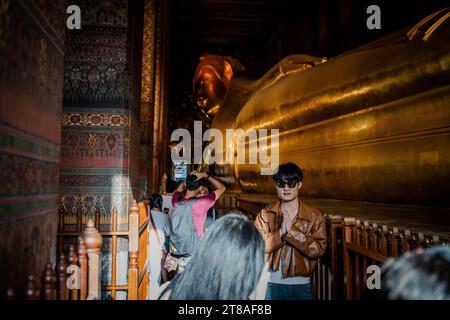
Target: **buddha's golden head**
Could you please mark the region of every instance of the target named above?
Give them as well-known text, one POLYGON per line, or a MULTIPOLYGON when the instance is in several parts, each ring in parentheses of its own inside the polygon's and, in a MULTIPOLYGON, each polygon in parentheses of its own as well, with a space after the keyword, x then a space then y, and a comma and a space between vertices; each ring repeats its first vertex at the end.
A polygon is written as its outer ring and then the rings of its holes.
POLYGON ((200 57, 200 61, 195 72, 193 80, 193 91, 197 100, 198 106, 211 118, 216 114, 219 109, 221 104, 225 97, 232 79, 236 70, 242 70, 243 68, 241 64, 236 60, 232 58, 218 55, 205 54, 200 57))

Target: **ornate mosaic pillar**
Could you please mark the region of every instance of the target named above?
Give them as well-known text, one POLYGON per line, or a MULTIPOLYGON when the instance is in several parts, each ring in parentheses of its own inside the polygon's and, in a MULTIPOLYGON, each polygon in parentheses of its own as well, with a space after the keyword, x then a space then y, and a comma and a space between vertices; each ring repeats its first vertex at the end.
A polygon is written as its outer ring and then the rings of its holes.
MULTIPOLYGON (((138 21, 142 10, 139 6, 140 1, 112 0, 106 1, 78 0, 73 3, 80 6, 83 17, 81 30, 67 31, 65 64, 64 97, 62 124, 60 195, 60 207, 64 212, 66 229, 71 227, 70 218, 81 210, 84 222, 95 214, 95 210, 99 207, 101 215, 99 231, 107 231, 111 229, 113 207, 118 209, 119 229, 128 229, 128 217, 129 205, 132 198, 139 200, 139 143, 141 74, 142 32, 142 22, 138 21)), ((117 285, 126 283, 127 250, 127 239, 118 239, 118 251, 117 285)), ((102 250, 102 284, 109 284, 111 269, 111 241, 105 239, 102 250)))
POLYGON ((168 105, 167 104, 166 83, 168 80, 168 68, 167 66, 169 57, 168 46, 168 40, 169 36, 168 27, 168 10, 169 12, 168 1, 157 0, 156 3, 156 16, 155 39, 155 59, 154 90, 153 134, 152 161, 151 188, 152 192, 158 192, 160 185, 166 159, 164 157, 164 148, 168 148, 168 144, 164 144, 164 135, 168 135, 168 128, 166 124, 167 112, 168 105))
POLYGON ((155 75, 155 38, 156 4, 156 0, 145 0, 144 9, 144 22, 143 45, 142 68, 141 113, 140 157, 140 167, 139 171, 140 189, 146 192, 150 192, 152 180, 152 154, 153 150, 152 146, 153 130, 154 83, 155 75))
POLYGON ((58 182, 60 155, 61 129, 60 123, 63 85, 65 7, 62 1, 16 0, 1 0, 0 5, 0 290, 0 300, 5 295, 7 286, 11 286, 18 298, 23 298, 25 285, 29 274, 39 279, 48 261, 55 262, 56 242, 58 182))

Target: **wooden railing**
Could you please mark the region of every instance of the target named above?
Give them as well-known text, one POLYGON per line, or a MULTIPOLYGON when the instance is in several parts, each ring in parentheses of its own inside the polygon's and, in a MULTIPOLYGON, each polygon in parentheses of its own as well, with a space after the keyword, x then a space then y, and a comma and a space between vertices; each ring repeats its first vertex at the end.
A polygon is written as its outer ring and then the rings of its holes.
POLYGON ((66 254, 61 250, 55 267, 51 263, 47 263, 41 279, 37 279, 31 275, 28 278, 24 294, 10 287, 7 289, 7 299, 14 299, 39 300, 96 300, 100 299, 101 272, 100 259, 100 251, 102 243, 102 238, 95 227, 93 221, 89 220, 86 227, 77 240, 77 247, 70 245, 66 254))
POLYGON ((326 215, 327 224, 328 246, 326 253, 319 261, 318 268, 312 278, 314 298, 320 300, 345 300, 361 299, 366 292, 368 275, 374 273, 368 267, 380 266, 390 257, 400 256, 406 252, 420 247, 424 248, 436 245, 448 244, 448 240, 435 235, 429 235, 422 233, 415 233, 400 228, 363 221, 350 217, 343 217, 339 215, 326 215))
POLYGON ((237 195, 231 194, 223 194, 218 200, 215 204, 215 208, 218 209, 225 211, 230 211, 235 210, 235 209, 237 206, 236 202, 238 198, 237 195))
MULTIPOLYGON (((148 293, 148 255, 149 227, 148 202, 137 203, 134 200, 127 217, 128 226, 124 231, 124 228, 119 228, 120 224, 117 208, 112 208, 112 215, 105 214, 101 215, 99 207, 95 210, 94 223, 101 236, 105 238, 111 238, 111 273, 110 284, 101 286, 101 290, 105 292, 111 292, 111 299, 115 300, 117 297, 117 292, 126 292, 128 300, 146 300, 148 293), (127 283, 117 284, 117 273, 118 265, 117 261, 118 251, 118 238, 123 238, 128 239, 128 266, 126 271, 128 278, 127 283), (111 221, 111 228, 108 230, 100 230, 101 220, 107 220, 111 221)), ((76 223, 76 229, 71 231, 67 226, 65 212, 61 209, 59 213, 59 223, 58 240, 60 249, 62 249, 64 244, 65 239, 75 238, 80 235, 82 227, 86 217, 80 207, 75 214, 68 214, 71 224, 76 223)))
MULTIPOLYGON (((338 215, 325 215, 327 231, 327 249, 324 255, 320 258, 316 272, 311 277, 313 296, 315 300, 344 300, 361 299, 366 293, 368 273, 372 274, 368 266, 380 266, 390 257, 400 256, 408 251, 435 245, 449 244, 449 239, 433 235, 402 229, 401 226, 389 226, 358 220, 352 217, 345 217, 338 215)), ((244 200, 235 195, 233 200, 227 199, 229 203, 233 202, 237 205, 232 209, 240 211, 247 215, 252 220, 268 203, 244 200)))
POLYGON ((343 228, 343 257, 344 285, 345 299, 349 300, 362 298, 367 287, 367 277, 371 272, 366 269, 370 266, 380 266, 390 257, 395 257, 403 254, 408 251, 438 245, 448 244, 448 239, 440 238, 439 236, 413 232, 396 227, 392 227, 355 219, 356 218, 344 218, 340 228, 343 228))
POLYGON ((148 253, 150 222, 147 202, 142 202, 138 204, 134 201, 129 214, 129 256, 128 279, 128 300, 146 300, 148 296, 149 280, 149 275, 148 271, 149 265, 149 260, 148 253))

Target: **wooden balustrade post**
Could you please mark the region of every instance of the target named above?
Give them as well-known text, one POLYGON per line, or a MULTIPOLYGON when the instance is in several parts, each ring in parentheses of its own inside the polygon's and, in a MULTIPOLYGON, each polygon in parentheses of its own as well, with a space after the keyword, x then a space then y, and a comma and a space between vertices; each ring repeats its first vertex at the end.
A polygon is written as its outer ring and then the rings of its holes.
MULTIPOLYGON (((61 206, 58 210, 58 233, 60 233, 64 232, 64 218, 65 212, 63 207, 61 206)), ((57 238, 58 240, 59 252, 62 252, 63 250, 63 236, 61 235, 57 238)))
POLYGON ((391 253, 393 257, 398 257, 399 255, 399 251, 400 235, 398 227, 394 227, 392 231, 392 237, 391 235, 392 242, 392 246, 391 244, 392 251, 391 253))
POLYGON ((388 255, 388 246, 389 230, 387 226, 385 225, 383 225, 381 231, 380 251, 381 254, 387 257, 388 255))
POLYGON ((87 279, 88 275, 87 258, 87 253, 83 238, 80 235, 78 238, 78 252, 80 271, 80 300, 86 300, 87 294, 87 279))
POLYGON ((28 278, 27 286, 26 287, 25 296, 26 300, 38 300, 39 298, 39 292, 34 276, 30 275, 28 278))
MULTIPOLYGON (((355 285, 355 298, 359 300, 362 295, 362 282, 363 278, 362 273, 366 272, 364 271, 366 270, 361 270, 360 263, 360 255, 358 254, 354 254, 353 257, 353 261, 355 285)), ((361 245, 361 230, 362 226, 360 220, 356 220, 356 223, 353 232, 354 230, 353 239, 353 243, 356 247, 360 247, 361 245)))
POLYGON ((432 245, 438 245, 440 244, 440 240, 438 235, 433 235, 432 238, 432 245))
POLYGON ((332 284, 332 300, 339 300, 344 298, 343 294, 344 286, 344 277, 343 272, 342 263, 343 235, 343 217, 339 215, 332 215, 330 218, 331 222, 330 231, 330 246, 329 250, 331 250, 330 254, 331 258, 332 284))
POLYGON ((353 245, 353 230, 356 224, 355 218, 344 218, 344 266, 345 280, 345 284, 346 300, 350 300, 354 299, 354 291, 353 286, 354 288, 353 277, 353 269, 351 255, 350 250, 346 248, 347 244, 353 245))
POLYGON ((138 294, 138 264, 139 224, 139 207, 134 199, 129 211, 129 255, 128 278, 128 300, 137 300, 138 294))
MULTIPOLYGON (((70 245, 67 259, 68 261, 68 266, 72 272, 72 269, 74 273, 71 275, 76 277, 75 281, 77 282, 75 283, 79 283, 78 275, 79 277, 79 275, 76 268, 74 268, 74 266, 78 267, 78 258, 77 254, 73 245, 70 245)), ((79 299, 78 292, 78 285, 74 285, 72 289, 70 289, 70 300, 77 300, 79 299)))
POLYGON ((378 253, 379 251, 379 229, 377 224, 375 223, 372 224, 371 241, 371 249, 378 253))
POLYGON ((412 236, 410 231, 405 229, 404 234, 402 241, 403 254, 406 252, 411 250, 412 248, 411 242, 413 237, 412 236))
MULTIPOLYGON (((362 230, 362 242, 361 244, 364 249, 369 249, 370 247, 370 238, 371 240, 370 231, 370 226, 368 221, 364 221, 363 223, 362 230)), ((365 256, 361 256, 361 268, 364 272, 362 274, 362 283, 366 283, 367 279, 367 274, 366 272, 369 258, 365 256)))
POLYGON ((369 249, 370 245, 370 238, 371 238, 369 234, 370 234, 370 226, 368 221, 364 221, 364 231, 363 236, 362 243, 364 247, 364 248, 369 249))
POLYGON ((6 295, 6 300, 15 300, 16 298, 15 290, 10 286, 7 288, 6 295))
MULTIPOLYGON (((111 255, 112 259, 111 268, 111 284, 112 286, 116 286, 116 278, 117 252, 117 235, 113 234, 112 239, 112 250, 111 255)), ((118 215, 117 208, 115 207, 113 208, 112 221, 112 229, 113 233, 117 232, 118 228, 118 215)), ((111 296, 112 300, 116 300, 116 290, 114 289, 112 290, 111 291, 111 296)))
POLYGON ((95 228, 98 230, 100 230, 100 208, 97 207, 95 210, 95 228))
POLYGON ((87 254, 88 258, 88 296, 90 299, 94 299, 101 300, 101 255, 102 237, 98 231, 95 227, 95 223, 90 219, 88 220, 87 226, 83 232, 83 239, 87 254))
POLYGON ((62 250, 59 259, 58 264, 56 267, 58 290, 57 288, 58 294, 58 299, 61 300, 68 300, 68 296, 67 277, 67 265, 66 258, 62 250))
POLYGON ((43 284, 42 289, 42 298, 45 300, 56 300, 56 276, 54 272, 54 270, 51 263, 47 263, 45 267, 45 268, 42 281, 43 284))
POLYGON ((419 234, 418 232, 418 245, 423 248, 426 248, 428 246, 426 237, 425 236, 421 231, 419 234))
POLYGON ((356 224, 354 230, 354 243, 358 246, 362 246, 362 242, 363 224, 361 221, 362 220, 356 220, 356 224))

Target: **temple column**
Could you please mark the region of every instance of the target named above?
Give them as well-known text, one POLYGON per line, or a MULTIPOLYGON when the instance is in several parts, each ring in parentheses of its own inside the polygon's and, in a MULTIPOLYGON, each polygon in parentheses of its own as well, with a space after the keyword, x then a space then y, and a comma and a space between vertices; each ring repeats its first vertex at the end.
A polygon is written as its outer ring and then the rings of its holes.
POLYGON ((154 89, 155 75, 155 36, 156 4, 156 0, 145 0, 144 9, 143 53, 142 62, 142 79, 141 102, 141 124, 140 147, 140 165, 139 174, 141 191, 147 192, 152 190, 152 180, 153 143, 153 124, 155 93, 154 89))
POLYGON ((158 192, 162 174, 163 166, 165 160, 163 155, 164 143, 163 144, 165 130, 168 128, 164 126, 167 116, 167 96, 164 92, 165 88, 165 83, 168 79, 166 75, 168 59, 167 45, 168 39, 168 5, 166 1, 155 1, 156 11, 155 43, 154 92, 153 133, 151 186, 150 189, 154 192, 158 192))
MULTIPOLYGON (((168 119, 169 109, 169 77, 170 73, 169 68, 170 55, 169 42, 170 29, 169 10, 169 1, 164 1, 164 8, 163 12, 164 18, 164 26, 163 49, 163 57, 162 66, 163 70, 162 77, 162 93, 161 100, 163 108, 161 114, 161 124, 162 124, 160 132, 161 154, 161 164, 159 178, 161 182, 165 174, 168 175, 168 160, 169 142, 170 136, 168 119)), ((165 190, 165 186, 163 186, 163 190, 165 190)))

